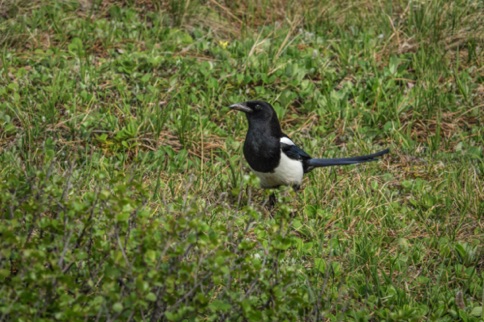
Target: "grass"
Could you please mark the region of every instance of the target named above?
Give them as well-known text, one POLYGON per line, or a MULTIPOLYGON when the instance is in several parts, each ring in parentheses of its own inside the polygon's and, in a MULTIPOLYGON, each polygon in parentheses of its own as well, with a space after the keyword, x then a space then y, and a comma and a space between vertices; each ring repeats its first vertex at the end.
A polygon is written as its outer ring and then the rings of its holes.
POLYGON ((0 0, 0 299, 0 320, 239 320, 478 321, 484 319, 484 169, 483 4, 479 1, 299 1, 286 0, 233 2, 227 1, 18 1, 0 0), (230 104, 255 98, 272 102, 286 132, 311 155, 329 157, 364 154, 389 146, 392 154, 377 163, 312 171, 298 195, 286 188, 278 192, 279 203, 271 214, 263 205, 266 197, 242 157, 241 148, 247 125, 242 116, 227 111, 230 104))

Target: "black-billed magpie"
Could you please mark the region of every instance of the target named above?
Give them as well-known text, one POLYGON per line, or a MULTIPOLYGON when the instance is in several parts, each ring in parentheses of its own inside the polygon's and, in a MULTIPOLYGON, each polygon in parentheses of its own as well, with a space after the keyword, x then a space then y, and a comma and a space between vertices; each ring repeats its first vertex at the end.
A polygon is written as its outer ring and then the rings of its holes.
POLYGON ((296 191, 300 187, 304 173, 308 173, 316 167, 337 166, 355 164, 376 160, 381 156, 389 152, 389 148, 376 153, 368 155, 346 158, 324 159, 313 158, 300 148, 286 135, 282 131, 275 110, 268 102, 254 100, 241 103, 233 104, 228 108, 244 112, 248 120, 249 126, 243 148, 244 156, 253 172, 260 178, 261 188, 275 188, 285 185, 292 186, 296 191))

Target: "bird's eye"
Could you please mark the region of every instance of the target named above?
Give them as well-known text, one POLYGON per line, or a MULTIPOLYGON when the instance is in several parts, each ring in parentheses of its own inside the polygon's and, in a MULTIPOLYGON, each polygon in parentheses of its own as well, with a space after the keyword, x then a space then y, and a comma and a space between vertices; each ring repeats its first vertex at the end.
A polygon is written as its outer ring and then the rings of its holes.
POLYGON ((262 106, 260 105, 255 105, 255 110, 261 110, 262 108, 262 106))

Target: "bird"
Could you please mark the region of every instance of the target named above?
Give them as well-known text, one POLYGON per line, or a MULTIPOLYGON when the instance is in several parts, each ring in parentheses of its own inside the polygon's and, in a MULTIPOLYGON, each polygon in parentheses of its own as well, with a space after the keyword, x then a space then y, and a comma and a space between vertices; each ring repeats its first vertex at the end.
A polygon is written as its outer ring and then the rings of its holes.
POLYGON ((229 109, 244 112, 248 121, 248 129, 243 147, 243 154, 251 169, 260 180, 260 186, 265 189, 273 189, 282 186, 290 186, 296 191, 300 189, 303 179, 303 175, 318 167, 339 166, 355 164, 378 160, 382 156, 389 153, 388 149, 367 155, 344 158, 325 159, 321 158, 313 158, 296 144, 282 131, 279 120, 274 109, 268 102, 257 100, 252 100, 230 105, 229 109))

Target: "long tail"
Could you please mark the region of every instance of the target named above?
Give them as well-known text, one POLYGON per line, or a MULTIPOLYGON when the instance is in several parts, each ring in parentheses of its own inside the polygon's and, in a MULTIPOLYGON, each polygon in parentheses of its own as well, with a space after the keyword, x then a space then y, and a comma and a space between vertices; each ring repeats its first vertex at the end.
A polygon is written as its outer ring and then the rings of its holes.
POLYGON ((307 162, 308 167, 308 171, 309 171, 316 167, 338 166, 355 164, 378 160, 378 156, 379 157, 388 153, 389 153, 389 149, 385 149, 376 153, 362 156, 351 157, 347 158, 323 159, 309 159, 307 162))

